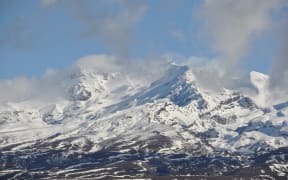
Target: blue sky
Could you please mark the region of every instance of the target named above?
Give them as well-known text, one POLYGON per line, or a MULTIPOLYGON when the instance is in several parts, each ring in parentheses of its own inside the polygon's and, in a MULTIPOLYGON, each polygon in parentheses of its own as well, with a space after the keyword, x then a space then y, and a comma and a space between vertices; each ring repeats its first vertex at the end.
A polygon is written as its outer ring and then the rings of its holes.
MULTIPOLYGON (((110 34, 101 29, 99 33, 93 31, 91 36, 88 32, 87 27, 77 15, 72 8, 63 1, 59 2, 52 0, 50 5, 44 5, 43 1, 37 0, 18 1, 16 0, 1 0, 0 5, 0 79, 13 78, 19 76, 26 76, 30 77, 39 76, 44 73, 47 69, 62 69, 70 66, 78 59, 84 56, 94 54, 119 54, 121 50, 113 46, 119 36, 115 36, 116 39, 108 39, 112 42, 107 43, 107 38, 110 34)), ((154 54, 176 53, 186 57, 193 56, 208 58, 212 58, 217 56, 218 52, 211 48, 211 43, 209 39, 203 31, 202 23, 205 21, 198 17, 194 17, 203 2, 202 0, 182 0, 178 1, 166 0, 148 0, 139 2, 139 4, 131 6, 133 8, 140 6, 146 7, 133 25, 127 24, 124 29, 130 28, 131 32, 126 33, 128 45, 121 39, 118 41, 124 42, 126 51, 125 55, 132 57, 147 57, 154 54)), ((276 47, 275 38, 268 28, 264 29, 252 38, 249 49, 241 59, 241 64, 245 70, 256 70, 262 72, 268 73, 274 56, 276 47)), ((91 12, 92 23, 94 18, 98 18, 97 11, 105 12, 104 16, 110 16, 108 7, 113 9, 113 6, 102 6, 108 9, 99 10, 99 1, 85 1, 85 12, 91 12)), ((111 10, 111 14, 122 10, 115 5, 115 10, 111 10)), ((97 26, 101 26, 101 20, 92 26, 97 30, 97 26)), ((277 21, 277 14, 273 19, 277 21)))

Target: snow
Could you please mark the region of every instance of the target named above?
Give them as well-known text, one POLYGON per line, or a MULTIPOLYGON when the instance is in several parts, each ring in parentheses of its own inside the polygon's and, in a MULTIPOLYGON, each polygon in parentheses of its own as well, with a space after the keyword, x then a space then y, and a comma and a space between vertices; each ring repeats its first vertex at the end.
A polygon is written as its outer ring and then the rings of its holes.
POLYGON ((282 177, 286 176, 287 178, 288 172, 288 165, 286 164, 274 164, 270 166, 269 166, 271 170, 277 173, 279 177, 280 176, 284 176, 282 177))

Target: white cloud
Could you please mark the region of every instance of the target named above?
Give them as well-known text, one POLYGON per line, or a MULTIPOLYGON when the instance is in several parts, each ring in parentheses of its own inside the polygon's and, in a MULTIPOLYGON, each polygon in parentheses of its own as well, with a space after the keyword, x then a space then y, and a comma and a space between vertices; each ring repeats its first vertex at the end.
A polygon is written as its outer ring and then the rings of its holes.
POLYGON ((76 62, 76 66, 82 69, 89 71, 94 71, 106 73, 111 72, 115 72, 120 71, 120 67, 122 67, 118 64, 117 66, 118 60, 117 61, 116 57, 107 55, 89 55, 91 56, 86 56, 82 58, 81 58, 76 62))
POLYGON ((47 7, 58 4, 68 9, 74 19, 75 20, 81 23, 85 30, 85 32, 81 34, 83 38, 94 38, 96 37, 103 41, 101 43, 105 44, 108 48, 114 52, 124 56, 128 54, 133 38, 134 29, 135 25, 139 22, 141 18, 145 13, 148 7, 142 0, 96 0, 98 1, 90 0, 81 1, 79 0, 62 0, 63 3, 56 3, 61 0, 42 0, 42 4, 47 7))
POLYGON ((32 89, 32 87, 31 85, 33 80, 29 80, 29 79, 23 77, 19 77, 12 80, 1 80, 0 83, 0 93, 1 91, 0 98, 0 103, 4 103, 2 102, 13 100, 13 101, 20 100, 25 100, 23 99, 29 95, 32 89))
POLYGON ((107 55, 91 55, 79 59, 76 63, 69 68, 61 71, 57 71, 52 69, 47 70, 41 78, 35 78, 19 77, 9 80, 0 80, 0 105, 9 102, 20 102, 28 100, 34 100, 45 104, 46 102, 52 103, 61 99, 70 99, 69 91, 71 87, 77 83, 77 79, 71 79, 72 75, 77 74, 81 71, 103 73, 112 73, 119 72, 125 74, 138 81, 145 83, 149 83, 161 77, 168 67, 167 61, 163 58, 159 57, 155 57, 143 60, 135 60, 131 61, 122 59, 118 57, 107 55))
POLYGON ((23 49, 28 48, 31 43, 31 38, 33 33, 32 32, 30 28, 29 30, 29 24, 23 19, 19 17, 7 25, 2 27, 0 25, 0 31, 2 32, 0 35, 0 47, 16 48, 23 49))
POLYGON ((41 2, 42 6, 46 7, 50 7, 56 5, 56 3, 59 1, 57 0, 41 0, 41 2))
MULTIPOLYGON (((281 94, 287 94, 288 92, 288 25, 287 18, 288 20, 288 15, 287 11, 286 11, 283 16, 283 20, 276 33, 277 33, 278 44, 279 48, 275 57, 272 67, 271 74, 270 73, 271 78, 270 85, 270 89, 277 92, 278 94, 280 93, 276 91, 283 91, 285 92, 281 94)), ((288 3, 287 1, 287 7, 285 8, 288 8, 288 3)))
POLYGON ((209 40, 211 39, 212 46, 215 50, 221 54, 223 62, 223 66, 226 71, 234 70, 233 67, 237 66, 237 64, 242 57, 247 51, 254 36, 263 30, 271 25, 271 20, 270 11, 273 9, 278 7, 281 1, 279 0, 217 0, 205 0, 203 5, 199 12, 199 16, 203 21, 205 34, 209 40))
MULTIPOLYGON (((288 54, 287 35, 288 31, 287 20, 287 13, 282 13, 282 17, 278 17, 286 23, 280 22, 283 25, 279 25, 279 20, 272 19, 272 13, 279 12, 285 5, 287 10, 288 1, 284 0, 216 0, 204 0, 203 3, 196 13, 196 17, 203 22, 203 34, 207 39, 211 45, 212 48, 220 55, 217 61, 213 61, 209 64, 203 67, 205 72, 204 76, 200 73, 201 82, 203 82, 212 88, 216 87, 233 87, 235 83, 235 78, 241 76, 241 71, 240 62, 249 49, 252 42, 256 36, 260 34, 264 30, 270 28, 269 31, 280 37, 278 46, 280 47, 278 53, 273 61, 273 66, 270 81, 270 91, 268 99, 277 99, 276 94, 282 93, 282 97, 287 92, 288 84, 288 65, 287 60, 288 54), (280 28, 276 31, 275 26, 280 28)), ((261 63, 261 59, 258 59, 259 63, 261 63)))

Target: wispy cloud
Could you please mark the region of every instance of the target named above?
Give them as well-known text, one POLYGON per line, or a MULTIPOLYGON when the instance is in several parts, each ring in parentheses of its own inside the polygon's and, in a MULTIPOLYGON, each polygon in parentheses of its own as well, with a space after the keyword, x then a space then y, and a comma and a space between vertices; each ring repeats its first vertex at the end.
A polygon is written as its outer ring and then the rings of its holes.
POLYGON ((61 77, 63 78, 60 73, 53 73, 55 74, 50 73, 48 76, 48 74, 40 78, 34 78, 18 77, 13 79, 7 80, 0 80, 0 106, 2 103, 11 102, 19 102, 29 100, 27 99, 34 100, 40 100, 44 102, 50 101, 52 102, 56 100, 58 98, 65 98, 65 92, 63 91, 63 87, 60 86, 61 77))
POLYGON ((271 20, 270 11, 276 8, 280 5, 281 1, 275 0, 276 1, 266 0, 243 0, 239 1, 229 0, 221 0, 217 1, 211 0, 205 0, 202 6, 198 12, 198 16, 203 20, 203 24, 205 35, 210 41, 212 47, 216 52, 220 53, 220 58, 222 58, 222 64, 227 72, 231 70, 234 71, 234 68, 245 54, 249 48, 254 36, 261 32, 264 29, 270 26, 272 21, 271 20))
POLYGON ((276 31, 278 42, 278 46, 279 48, 275 57, 272 67, 271 74, 270 73, 271 78, 270 85, 270 89, 278 91, 284 91, 286 95, 288 91, 288 21, 287 23, 288 15, 287 11, 288 7, 288 3, 287 1, 284 14, 282 16, 282 20, 276 31))
POLYGON ((31 32, 27 24, 23 19, 19 17, 12 22, 8 24, 5 26, 0 27, 1 32, 3 32, 0 35, 0 47, 23 49, 23 48, 27 48, 27 47, 29 43, 27 42, 31 42, 31 32))
POLYGON ((78 74, 81 72, 102 73, 106 74, 118 72, 128 76, 133 80, 140 81, 145 84, 149 85, 153 81, 161 77, 169 67, 169 65, 164 57, 153 57, 143 60, 135 60, 130 63, 123 63, 121 57, 119 57, 108 55, 91 55, 78 59, 75 64, 68 68, 60 71, 58 71, 51 69, 46 72, 42 77, 35 78, 19 77, 8 80, 0 80, 0 105, 9 102, 20 102, 28 100, 34 100, 43 103, 41 104, 50 103, 54 103, 59 100, 67 99, 71 98, 69 93, 71 88, 78 82, 77 79, 71 79, 72 74, 78 74))
POLYGON ((186 37, 185 33, 181 30, 180 29, 176 29, 176 30, 171 31, 171 34, 174 39, 179 42, 185 42, 186 38, 186 37))
MULTIPOLYGON (((269 0, 243 0, 239 1, 229 0, 205 0, 197 11, 196 16, 203 24, 203 34, 211 45, 212 49, 219 54, 218 60, 210 62, 203 70, 208 72, 203 76, 202 74, 198 77, 202 78, 201 82, 209 82, 208 85, 213 87, 234 86, 235 82, 234 78, 241 75, 241 68, 239 64, 250 49, 252 43, 260 33, 269 28, 269 31, 280 36, 279 39, 279 53, 273 61, 273 70, 272 70, 270 86, 273 87, 279 87, 286 83, 285 77, 287 74, 288 63, 287 58, 287 41, 287 24, 279 26, 280 31, 275 32, 274 27, 276 23, 280 23, 272 19, 272 13, 280 11, 288 2, 284 0, 277 0, 273 1, 269 0)), ((286 17, 282 17, 283 21, 287 21, 287 15, 286 17)), ((262 59, 258 59, 259 65, 262 59)))
POLYGON ((42 6, 46 7, 50 7, 56 5, 58 0, 41 0, 41 2, 42 6))
POLYGON ((46 7, 61 5, 68 9, 74 19, 82 24, 85 30, 85 31, 82 35, 83 38, 94 38, 96 37, 103 41, 101 43, 105 44, 108 48, 119 55, 127 55, 129 52, 130 46, 133 40, 134 26, 139 22, 141 18, 145 13, 148 7, 142 0, 137 1, 129 0, 99 0, 95 1, 87 0, 83 1, 77 0, 42 0, 42 4, 46 7))

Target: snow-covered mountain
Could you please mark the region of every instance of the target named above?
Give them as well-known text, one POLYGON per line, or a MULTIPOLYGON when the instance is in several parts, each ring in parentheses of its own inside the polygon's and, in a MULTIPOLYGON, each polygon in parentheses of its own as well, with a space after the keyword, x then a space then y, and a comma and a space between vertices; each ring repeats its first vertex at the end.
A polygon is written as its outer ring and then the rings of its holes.
POLYGON ((255 97, 247 96, 237 91, 223 88, 218 91, 207 89, 198 82, 193 69, 186 66, 170 65, 161 77, 152 82, 145 81, 115 68, 113 72, 101 71, 102 66, 98 64, 98 70, 79 66, 66 75, 61 77, 57 84, 63 91, 65 96, 57 98, 53 101, 43 101, 33 98, 2 104, 0 108, 0 177, 6 179, 66 179, 124 178, 182 177, 191 178, 230 178, 234 177, 271 179, 275 178, 286 179, 288 175, 288 99, 284 99, 281 104, 272 104, 266 107, 259 106, 256 102, 264 101, 269 77, 263 74, 255 72, 250 73, 250 84, 257 92, 255 97))

